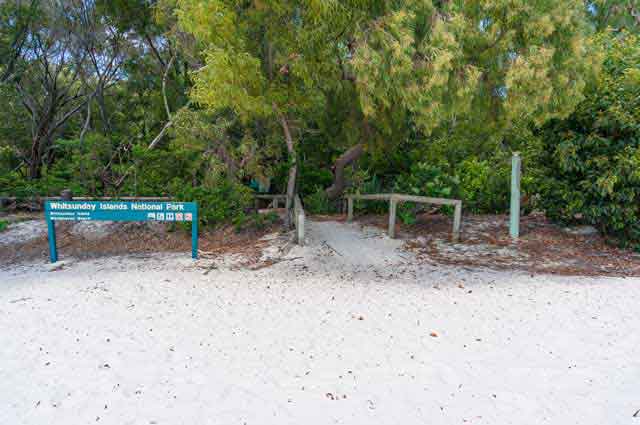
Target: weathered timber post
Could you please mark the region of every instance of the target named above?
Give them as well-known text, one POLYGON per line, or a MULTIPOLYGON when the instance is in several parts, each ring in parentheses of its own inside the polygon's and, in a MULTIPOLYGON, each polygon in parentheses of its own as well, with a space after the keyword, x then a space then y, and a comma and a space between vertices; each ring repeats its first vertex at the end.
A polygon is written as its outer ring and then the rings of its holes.
POLYGON ((512 158, 511 187, 510 214, 510 235, 512 239, 517 239, 519 236, 520 212, 520 198, 521 194, 520 190, 521 170, 521 158, 518 152, 514 152, 512 158))
POLYGON ((389 224, 388 233, 390 238, 395 238, 395 226, 396 216, 397 202, 398 202, 396 198, 392 196, 389 201, 389 224))
POLYGON ((305 219, 304 212, 300 211, 297 214, 297 241, 300 246, 304 245, 305 233, 305 219))
POLYGON ((347 200, 347 221, 352 221, 353 219, 353 215, 354 201, 352 197, 348 197, 347 200))
POLYGON ((61 200, 66 201, 71 201, 73 197, 70 189, 64 189, 63 191, 62 189, 60 196, 61 196, 61 200))
POLYGON ((453 231, 452 238, 453 242, 458 242, 460 234, 461 220, 462 201, 457 201, 455 205, 454 216, 453 227, 453 231))

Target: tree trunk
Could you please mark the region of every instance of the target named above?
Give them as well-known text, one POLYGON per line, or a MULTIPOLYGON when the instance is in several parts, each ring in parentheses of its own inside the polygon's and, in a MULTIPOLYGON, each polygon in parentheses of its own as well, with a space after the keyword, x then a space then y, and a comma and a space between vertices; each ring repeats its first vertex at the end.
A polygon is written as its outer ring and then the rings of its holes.
POLYGON ((33 150, 30 158, 29 167, 29 175, 28 173, 29 180, 36 180, 41 178, 42 159, 40 155, 38 150, 33 150))
POLYGON ((334 199, 340 196, 344 191, 346 184, 344 172, 344 168, 362 156, 364 152, 364 143, 359 143, 342 154, 336 161, 334 167, 334 180, 333 185, 326 189, 326 194, 330 199, 334 199))
POLYGON ((29 179, 32 180, 36 180, 40 178, 41 176, 41 164, 39 159, 33 159, 32 157, 32 161, 29 166, 29 179))
MULTIPOLYGON (((286 228, 291 226, 291 218, 289 214, 295 194, 295 187, 297 171, 297 164, 294 147, 294 143, 286 118, 280 112, 278 115, 285 137, 289 157, 291 161, 291 167, 289 171, 287 186, 286 209, 285 224, 286 228)), ((273 108, 277 110, 275 104, 273 108)))
POLYGON ((38 133, 32 141, 31 151, 29 161, 29 174, 28 176, 30 180, 36 180, 41 177, 41 173, 43 157, 43 144, 46 142, 45 137, 38 133))

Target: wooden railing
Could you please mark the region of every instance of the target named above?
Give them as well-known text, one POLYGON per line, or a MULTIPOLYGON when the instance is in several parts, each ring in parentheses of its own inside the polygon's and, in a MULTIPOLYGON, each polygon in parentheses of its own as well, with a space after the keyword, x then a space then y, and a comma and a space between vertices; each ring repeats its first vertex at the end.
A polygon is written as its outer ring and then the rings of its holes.
POLYGON ((257 210, 259 199, 266 200, 271 200, 271 208, 278 208, 279 205, 279 201, 282 200, 285 205, 287 196, 286 194, 255 194, 254 197, 256 205, 255 205, 257 210))
POLYGON ((369 194, 359 195, 353 194, 344 196, 347 200, 347 218, 350 222, 353 218, 353 207, 354 199, 361 200, 366 200, 389 201, 389 222, 388 233, 391 238, 395 238, 395 232, 396 212, 398 203, 403 202, 410 202, 441 205, 450 205, 454 206, 454 214, 452 234, 453 241, 457 241, 460 235, 462 204, 462 200, 408 195, 402 194, 390 193, 388 194, 369 194))
POLYGON ((259 200, 271 200, 271 208, 278 208, 281 200, 285 208, 287 208, 286 214, 285 227, 291 228, 292 224, 295 233, 294 238, 296 244, 304 245, 305 231, 305 221, 306 217, 302 203, 298 194, 294 195, 292 202, 287 202, 287 194, 255 194, 254 196, 256 209, 257 209, 259 200))

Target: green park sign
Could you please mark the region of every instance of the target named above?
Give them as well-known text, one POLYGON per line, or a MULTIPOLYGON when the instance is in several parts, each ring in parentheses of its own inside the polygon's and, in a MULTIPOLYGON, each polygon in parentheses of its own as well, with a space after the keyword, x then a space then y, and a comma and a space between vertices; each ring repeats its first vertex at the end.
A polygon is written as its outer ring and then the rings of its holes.
POLYGON ((146 221, 169 222, 190 222, 192 226, 192 258, 197 259, 198 243, 198 210, 196 202, 159 202, 97 201, 45 201, 45 217, 48 227, 49 249, 51 262, 56 262, 58 258, 57 253, 55 225, 55 221, 146 221))

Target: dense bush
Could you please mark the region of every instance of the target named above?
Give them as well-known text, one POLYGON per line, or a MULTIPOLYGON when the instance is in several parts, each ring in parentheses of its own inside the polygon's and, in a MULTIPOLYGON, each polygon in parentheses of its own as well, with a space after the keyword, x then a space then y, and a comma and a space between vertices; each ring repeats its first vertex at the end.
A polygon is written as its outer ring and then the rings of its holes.
MULTIPOLYGON (((393 192, 412 195, 449 198, 454 197, 459 183, 458 179, 444 173, 440 168, 419 162, 414 164, 410 169, 410 173, 399 176, 396 180, 393 192)), ((398 216, 405 224, 411 224, 415 222, 417 209, 412 203, 402 202, 398 208, 398 216)), ((448 208, 442 207, 443 210, 449 212, 448 208)))
MULTIPOLYGON (((361 172, 354 175, 355 184, 347 190, 353 193, 383 193, 394 192, 412 195, 462 199, 464 211, 479 213, 503 213, 509 209, 510 183, 510 154, 505 152, 494 156, 493 160, 481 160, 474 156, 447 171, 442 166, 434 166, 427 162, 415 162, 406 173, 398 173, 391 185, 387 187, 377 175, 370 176, 368 172, 361 172)), ((356 209, 364 212, 381 214, 386 213, 388 206, 386 202, 355 202, 356 209)), ((417 211, 424 206, 402 203, 398 210, 399 218, 406 223, 414 223, 417 211)), ((532 178, 523 178, 523 190, 533 190, 532 178)), ((440 208, 445 214, 450 212, 448 208, 440 208)))
POLYGON ((606 36, 599 40, 606 52, 604 71, 594 87, 587 92, 587 98, 568 119, 555 122, 545 128, 542 137, 546 145, 547 154, 542 163, 545 170, 541 200, 547 213, 551 218, 568 223, 587 223, 596 226, 607 236, 623 245, 640 248, 640 39, 636 36, 624 33, 617 36, 606 36))
POLYGON ((509 207, 510 185, 510 163, 508 157, 495 158, 495 161, 481 160, 473 157, 462 162, 457 169, 457 174, 459 181, 459 195, 463 202, 465 210, 480 213, 500 213, 506 211, 509 207))
POLYGON ((326 194, 325 190, 320 186, 316 186, 316 189, 310 194, 304 197, 303 200, 304 207, 307 212, 311 214, 326 214, 331 212, 331 203, 326 194))
POLYGON ((232 222, 241 227, 252 221, 256 221, 256 228, 261 226, 260 218, 254 220, 245 213, 252 205, 252 190, 245 185, 223 176, 215 177, 197 176, 195 187, 193 165, 197 163, 190 153, 172 149, 165 149, 150 151, 135 148, 132 154, 135 161, 120 165, 120 173, 127 172, 131 175, 120 190, 115 192, 113 188, 105 187, 104 182, 110 176, 105 176, 104 167, 83 157, 83 150, 74 150, 76 154, 64 156, 66 150, 76 146, 73 141, 58 145, 62 158, 50 169, 45 168, 41 178, 37 180, 30 180, 17 172, 0 174, 0 195, 28 198, 43 196, 58 196, 63 189, 69 188, 75 196, 171 196, 183 201, 198 201, 200 223, 207 225, 216 225, 226 222, 232 222))
POLYGON ((251 206, 253 201, 251 189, 246 186, 232 181, 228 179, 220 179, 211 185, 193 187, 189 185, 185 185, 181 180, 176 179, 170 184, 171 192, 178 200, 187 201, 197 201, 198 203, 200 222, 205 225, 216 225, 226 222, 233 222, 237 225, 241 225, 246 220, 247 211, 251 206))

